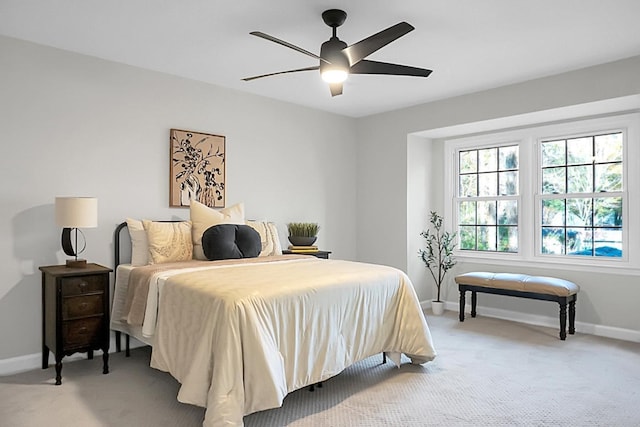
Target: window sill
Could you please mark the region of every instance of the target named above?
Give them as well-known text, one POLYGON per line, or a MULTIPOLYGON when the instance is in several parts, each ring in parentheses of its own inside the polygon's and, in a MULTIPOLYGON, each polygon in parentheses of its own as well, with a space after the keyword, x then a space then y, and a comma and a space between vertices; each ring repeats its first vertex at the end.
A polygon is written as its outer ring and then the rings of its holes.
POLYGON ((573 258, 569 259, 564 258, 560 259, 548 256, 526 257, 516 254, 502 254, 498 255, 490 253, 485 254, 481 253, 465 253, 455 252, 454 257, 460 262, 478 264, 507 265, 509 266, 585 272, 589 272, 622 275, 640 276, 640 266, 631 264, 628 260, 620 259, 615 260, 593 259, 577 259, 573 258))

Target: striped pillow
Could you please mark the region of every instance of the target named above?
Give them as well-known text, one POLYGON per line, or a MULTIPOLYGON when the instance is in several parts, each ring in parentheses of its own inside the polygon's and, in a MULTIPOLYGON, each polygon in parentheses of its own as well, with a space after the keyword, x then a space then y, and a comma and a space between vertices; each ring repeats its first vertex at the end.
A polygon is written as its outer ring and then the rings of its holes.
POLYGON ((252 221, 246 221, 246 225, 248 225, 257 231, 260 235, 262 245, 262 249, 259 255, 260 256, 282 255, 282 250, 276 225, 272 222, 252 221))

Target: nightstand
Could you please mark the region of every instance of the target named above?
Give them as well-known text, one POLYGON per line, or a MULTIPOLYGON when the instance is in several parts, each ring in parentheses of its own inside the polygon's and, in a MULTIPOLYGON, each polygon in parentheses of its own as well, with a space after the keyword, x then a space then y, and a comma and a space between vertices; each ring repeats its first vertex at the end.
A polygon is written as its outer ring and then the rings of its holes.
POLYGON ((324 259, 329 259, 329 255, 333 252, 329 251, 324 251, 320 250, 313 252, 296 252, 289 250, 282 250, 282 254, 285 255, 295 254, 296 255, 309 255, 324 259))
POLYGON ((87 352, 89 360, 93 358, 93 351, 100 349, 103 353, 103 374, 108 374, 109 326, 109 274, 112 270, 101 265, 89 263, 83 268, 71 268, 64 265, 44 266, 39 268, 42 272, 42 369, 48 369, 49 350, 55 354, 56 385, 61 385, 62 358, 77 352, 87 352))

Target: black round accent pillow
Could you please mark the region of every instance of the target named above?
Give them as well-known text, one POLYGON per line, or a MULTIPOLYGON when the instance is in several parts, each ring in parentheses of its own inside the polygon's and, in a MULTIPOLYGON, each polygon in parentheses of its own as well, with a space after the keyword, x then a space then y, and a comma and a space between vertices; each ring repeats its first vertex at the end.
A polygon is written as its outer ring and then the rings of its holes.
POLYGON ((246 225, 224 224, 219 224, 209 228, 203 233, 202 240, 203 251, 208 260, 216 260, 246 258, 257 257, 260 253, 262 248, 261 239, 259 233, 251 227, 246 225))

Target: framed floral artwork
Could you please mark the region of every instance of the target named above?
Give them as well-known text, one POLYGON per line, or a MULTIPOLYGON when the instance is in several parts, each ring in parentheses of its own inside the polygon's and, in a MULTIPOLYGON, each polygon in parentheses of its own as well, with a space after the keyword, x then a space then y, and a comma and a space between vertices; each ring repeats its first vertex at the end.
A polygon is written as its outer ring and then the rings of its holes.
POLYGON ((223 136, 176 129, 170 129, 170 207, 186 207, 190 206, 190 200, 194 199, 210 207, 220 208, 225 207, 225 137, 223 136))

